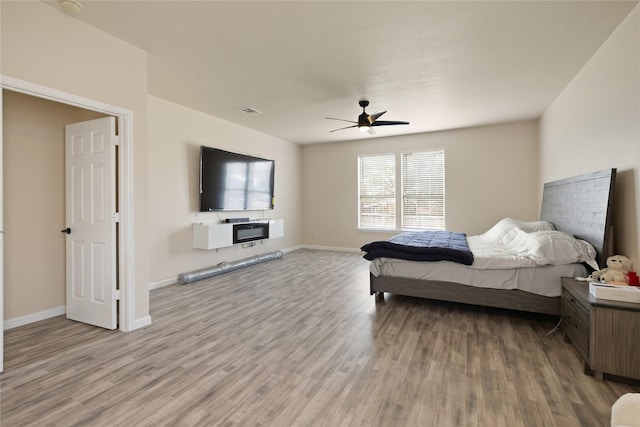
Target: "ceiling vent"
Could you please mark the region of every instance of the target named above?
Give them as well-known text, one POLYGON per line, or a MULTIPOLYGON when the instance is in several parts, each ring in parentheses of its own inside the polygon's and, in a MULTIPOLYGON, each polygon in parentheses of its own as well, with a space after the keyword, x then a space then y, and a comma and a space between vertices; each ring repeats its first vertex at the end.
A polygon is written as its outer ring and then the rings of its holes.
POLYGON ((83 10, 83 5, 77 0, 58 0, 58 2, 63 10, 64 11, 70 14, 75 15, 80 14, 83 10))
POLYGON ((253 115, 257 114, 261 114, 262 112, 251 107, 243 107, 245 108, 241 108, 240 111, 246 114, 253 115))

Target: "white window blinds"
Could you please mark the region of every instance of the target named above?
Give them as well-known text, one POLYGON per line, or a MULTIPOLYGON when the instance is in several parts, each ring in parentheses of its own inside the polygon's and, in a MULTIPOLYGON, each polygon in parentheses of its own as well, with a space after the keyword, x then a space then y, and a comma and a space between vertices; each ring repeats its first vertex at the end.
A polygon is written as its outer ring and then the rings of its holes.
POLYGON ((396 227, 396 214, 395 165, 395 154, 385 154, 359 156, 359 228, 375 228, 392 229, 396 227))
POLYGON ((444 203, 445 197, 444 166, 444 150, 424 151, 402 153, 402 229, 444 229, 445 223, 445 208, 444 203))

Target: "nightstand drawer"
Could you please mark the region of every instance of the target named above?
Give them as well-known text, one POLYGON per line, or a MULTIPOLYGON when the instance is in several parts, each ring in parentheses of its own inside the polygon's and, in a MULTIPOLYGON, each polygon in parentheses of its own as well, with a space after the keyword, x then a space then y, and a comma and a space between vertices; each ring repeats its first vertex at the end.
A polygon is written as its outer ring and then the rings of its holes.
POLYGON ((562 295, 562 299, 563 299, 561 307, 571 309, 575 312, 575 316, 577 316, 577 320, 586 325, 590 324, 589 323, 590 313, 588 309, 582 304, 580 300, 573 295, 567 290, 563 290, 562 295))
POLYGON ((572 341, 574 345, 585 361, 589 362, 589 312, 572 296, 567 292, 563 292, 561 310, 562 308, 562 319, 563 329, 568 338, 572 341))

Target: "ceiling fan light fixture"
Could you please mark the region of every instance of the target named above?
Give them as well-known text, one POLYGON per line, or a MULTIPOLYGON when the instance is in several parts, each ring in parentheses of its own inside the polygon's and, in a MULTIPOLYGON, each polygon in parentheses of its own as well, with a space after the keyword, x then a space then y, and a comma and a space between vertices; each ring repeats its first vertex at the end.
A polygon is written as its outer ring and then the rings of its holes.
POLYGON ((386 111, 381 111, 372 115, 366 113, 365 109, 370 103, 366 100, 360 100, 359 104, 363 111, 358 117, 358 121, 354 121, 336 118, 327 117, 327 119, 336 120, 352 123, 354 125, 332 130, 330 132, 357 127, 361 132, 369 132, 370 134, 374 134, 372 127, 395 125, 408 125, 410 122, 400 121, 384 121, 378 120, 386 111))

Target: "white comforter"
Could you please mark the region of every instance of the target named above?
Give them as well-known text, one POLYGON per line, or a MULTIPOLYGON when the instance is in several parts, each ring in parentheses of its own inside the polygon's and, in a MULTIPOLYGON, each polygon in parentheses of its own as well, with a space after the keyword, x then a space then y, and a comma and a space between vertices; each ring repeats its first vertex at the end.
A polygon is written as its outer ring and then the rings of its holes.
POLYGON ((596 251, 588 242, 575 238, 569 234, 555 230, 552 224, 544 221, 526 222, 505 218, 485 233, 467 238, 469 246, 474 256, 474 263, 469 267, 477 269, 506 269, 577 263, 586 262, 595 269, 599 269, 595 261, 596 251))

